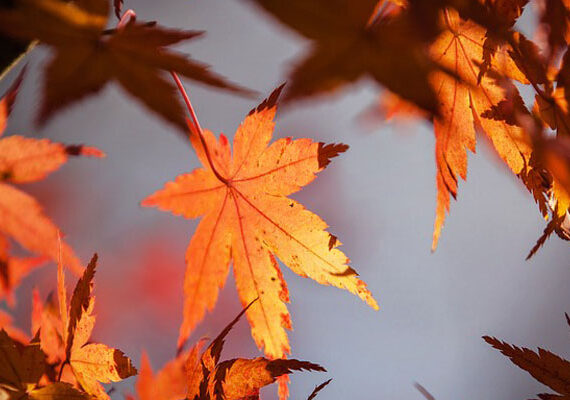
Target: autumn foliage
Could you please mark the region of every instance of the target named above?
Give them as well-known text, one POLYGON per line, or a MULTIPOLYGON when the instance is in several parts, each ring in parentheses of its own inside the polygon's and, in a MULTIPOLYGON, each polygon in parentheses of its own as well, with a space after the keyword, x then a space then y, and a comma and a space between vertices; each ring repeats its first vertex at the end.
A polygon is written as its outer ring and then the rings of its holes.
POLYGON ((223 286, 232 260, 237 287, 243 306, 258 297, 259 301, 248 309, 247 314, 256 343, 272 358, 284 357, 291 349, 284 329, 291 329, 290 316, 284 303, 290 301, 287 287, 274 256, 299 275, 311 278, 322 284, 332 285, 353 292, 373 308, 378 308, 376 302, 356 273, 348 264, 348 258, 336 248, 340 243, 337 238, 325 231, 326 225, 321 219, 287 196, 314 180, 317 173, 328 165, 331 159, 347 149, 346 145, 327 145, 306 139, 281 139, 268 146, 274 126, 273 120, 281 87, 247 116, 236 132, 232 157, 228 139, 222 135, 218 141, 211 132, 197 133, 191 136, 192 144, 204 167, 179 177, 143 201, 143 206, 154 206, 188 218, 194 218, 205 215, 191 241, 186 254, 187 267, 184 288, 185 295, 184 320, 180 331, 179 346, 184 342, 208 309, 213 309, 219 288, 223 286))
MULTIPOLYGON (((37 200, 19 185, 41 180, 77 156, 104 159, 105 153, 92 146, 56 143, 48 139, 5 134, 8 119, 27 69, 23 66, 15 79, 10 71, 37 45, 48 48, 51 56, 43 67, 43 84, 35 117, 39 129, 58 113, 113 83, 152 113, 166 121, 194 151, 203 166, 175 177, 139 204, 199 221, 185 253, 184 299, 176 356, 155 374, 147 354, 143 353, 134 392, 123 394, 128 399, 238 400, 259 398, 260 389, 278 381, 280 398, 288 397, 289 374, 298 371, 326 371, 319 364, 287 358, 291 351, 288 334, 294 324, 288 310, 289 292, 278 261, 299 276, 351 292, 376 311, 379 305, 340 247, 342 243, 319 215, 289 197, 311 183, 349 145, 289 137, 272 140, 278 108, 329 95, 366 77, 383 89, 373 112, 385 119, 411 119, 429 122, 434 134, 436 205, 431 251, 437 247, 451 202, 468 173, 468 156, 484 138, 515 180, 522 182, 546 222, 544 231, 526 257, 532 257, 552 233, 570 241, 570 2, 563 0, 334 0, 249 0, 261 13, 307 40, 307 51, 296 59, 284 85, 278 87, 243 119, 231 141, 202 128, 180 77, 238 96, 255 97, 256 92, 224 78, 206 65, 175 50, 172 46, 201 36, 201 31, 167 28, 154 21, 138 21, 135 10, 123 10, 122 0, 8 0, 0 2, 1 79, 14 79, 0 101, 0 155, 0 300, 13 307, 15 289, 32 270, 56 261, 55 296, 32 292, 31 335, 16 327, 10 314, 0 309, 0 399, 110 399, 110 392, 102 385, 121 381, 138 374, 133 362, 124 352, 91 339, 96 319, 94 283, 97 255, 85 266, 37 200), (214 311, 220 291, 228 278, 231 264, 242 311, 207 347, 205 338, 186 349, 189 338, 208 312, 214 311), (248 319, 253 338, 263 357, 222 360, 223 341, 244 313, 248 319), (536 39, 525 36, 516 23, 531 2, 539 22, 536 39), (78 279, 71 296, 67 292, 65 267, 78 279), (530 102, 521 94, 532 91, 530 102)), ((540 399, 570 398, 570 362, 548 351, 520 348, 491 337, 483 339, 558 394, 539 394, 540 399)), ((331 381, 318 385, 308 399, 312 399, 331 381)), ((430 393, 419 384, 420 391, 430 399, 430 393)))

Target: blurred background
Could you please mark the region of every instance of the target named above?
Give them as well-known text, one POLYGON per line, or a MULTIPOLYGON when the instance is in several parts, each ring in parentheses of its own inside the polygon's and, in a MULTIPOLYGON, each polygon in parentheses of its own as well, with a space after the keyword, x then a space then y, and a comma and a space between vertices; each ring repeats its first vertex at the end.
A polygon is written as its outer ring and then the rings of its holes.
MULTIPOLYGON (((291 293, 290 309, 294 329, 290 334, 293 357, 320 363, 329 371, 321 374, 301 373, 292 375, 291 399, 306 398, 314 386, 331 377, 334 381, 319 395, 321 399, 421 399, 413 383, 420 382, 438 399, 526 399, 546 390, 481 339, 481 335, 492 335, 521 346, 546 348, 570 358, 570 331, 563 314, 570 309, 570 278, 568 245, 553 236, 530 262, 523 260, 545 226, 531 197, 480 137, 476 155, 470 155, 468 182, 461 182, 457 203, 453 201, 437 252, 430 253, 435 204, 434 137, 430 126, 422 123, 388 124, 380 121, 364 123, 360 114, 377 100, 381 90, 373 81, 364 80, 334 95, 279 110, 275 137, 308 137, 318 141, 348 143, 350 150, 333 161, 317 180, 294 197, 329 223, 331 232, 345 244, 341 247, 381 304, 377 313, 347 292, 319 285, 282 267, 291 293)), ((188 142, 114 85, 63 111, 42 130, 33 124, 41 94, 41 68, 50 53, 40 47, 27 57, 29 69, 6 132, 96 146, 108 154, 104 160, 74 159, 44 181, 21 187, 37 197, 85 263, 95 251, 100 257, 95 290, 98 321, 93 338, 122 350, 139 364, 141 351, 145 348, 156 370, 173 357, 181 316, 185 250, 198 222, 139 206, 139 202, 171 179, 200 165, 188 142)), ((306 42, 263 15, 247 0, 170 0, 166 2, 126 0, 125 8, 135 8, 140 20, 158 20, 162 25, 207 31, 206 36, 177 47, 233 81, 261 92, 258 100, 245 99, 185 82, 202 125, 216 133, 223 132, 231 138, 247 112, 284 80, 293 60, 308 49, 306 42)), ((56 287, 56 268, 52 263, 29 276, 16 293, 16 324, 28 330, 32 287, 38 287, 43 298, 56 287)), ((194 332, 192 341, 204 336, 214 337, 241 309, 231 274, 215 309, 194 332)), ((250 336, 245 318, 229 336, 223 358, 261 356, 250 336)), ((112 394, 117 399, 132 389, 133 377, 112 394)), ((275 386, 262 391, 265 399, 277 398, 275 386)), ((14 77, 19 67, 0 86, 3 92, 14 77)), ((523 29, 533 17, 525 13, 523 29)))

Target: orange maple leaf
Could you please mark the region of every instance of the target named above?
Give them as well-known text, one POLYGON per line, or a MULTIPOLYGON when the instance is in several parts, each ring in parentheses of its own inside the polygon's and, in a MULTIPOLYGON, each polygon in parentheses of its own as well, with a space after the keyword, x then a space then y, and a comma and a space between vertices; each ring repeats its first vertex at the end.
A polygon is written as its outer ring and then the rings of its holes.
POLYGON ((544 123, 552 129, 557 131, 557 135, 555 139, 550 139, 540 136, 535 145, 535 152, 546 168, 552 177, 552 181, 549 195, 556 204, 552 208, 555 215, 562 217, 569 212, 570 206, 570 167, 569 163, 570 157, 569 153, 570 121, 566 91, 565 86, 559 86, 553 92, 550 98, 544 98, 539 95, 535 96, 535 112, 540 114, 544 123))
POLYGON ((38 289, 34 289, 32 295, 31 333, 33 337, 39 333, 41 350, 45 353, 47 363, 51 365, 57 365, 65 360, 65 344, 63 338, 63 327, 58 307, 52 295, 48 296, 46 303, 42 302, 38 289))
POLYGON ((299 275, 311 278, 320 283, 346 289, 357 295, 374 309, 379 308, 371 294, 352 268, 348 266, 349 259, 336 247, 341 243, 324 229, 328 227, 320 217, 307 210, 299 203, 286 197, 312 181, 327 165, 331 159, 347 149, 347 145, 315 143, 309 139, 281 139, 268 146, 273 129, 279 89, 248 115, 235 134, 232 157, 228 139, 222 134, 218 141, 209 130, 203 135, 191 135, 191 141, 204 167, 182 175, 143 201, 142 206, 154 206, 188 218, 203 217, 189 245, 186 256, 187 266, 184 285, 184 315, 179 337, 179 346, 217 301, 219 288, 223 287, 232 258, 237 289, 243 305, 256 298, 260 300, 246 311, 255 341, 271 359, 283 357, 290 349, 285 329, 291 329, 290 317, 285 304, 289 299, 287 287, 274 256, 299 275))
MULTIPOLYGON (((198 342, 189 353, 186 364, 187 384, 186 399, 191 400, 237 400, 242 399, 259 400, 259 390, 263 387, 273 383, 277 380, 286 377, 294 371, 326 371, 322 366, 310 362, 293 359, 269 359, 261 357, 250 359, 238 358, 230 360, 220 361, 221 356, 226 336, 243 315, 259 299, 254 299, 222 331, 210 344, 206 350, 199 356, 202 341, 198 342)), ((313 398, 320 389, 316 388, 309 398, 313 398)))
POLYGON ((137 374, 137 371, 127 356, 119 350, 107 346, 103 344, 88 342, 95 324, 95 317, 93 313, 95 300, 92 295, 94 274, 98 256, 95 254, 85 270, 82 277, 77 283, 70 302, 69 309, 67 305, 64 275, 61 263, 58 263, 58 292, 60 316, 62 323, 62 335, 65 346, 65 360, 61 368, 68 362, 77 381, 86 392, 100 400, 110 400, 101 383, 117 382, 123 379, 137 374))
POLYGON ((6 236, 0 234, 0 299, 6 298, 9 305, 13 306, 15 302, 13 292, 23 278, 34 269, 39 267, 46 262, 46 257, 16 257, 9 254, 10 245, 6 236))
POLYGON ((291 373, 296 370, 300 371, 304 370, 313 371, 326 371, 321 366, 305 361, 283 359, 269 360, 266 358, 259 357, 251 359, 238 358, 222 362, 209 374, 208 391, 209 399, 216 400, 222 400, 259 399, 259 390, 263 387, 273 383, 280 377, 291 373))
MULTIPOLYGON (((105 157, 104 153, 93 147, 87 147, 79 145, 66 145, 52 142, 47 139, 37 139, 14 135, 0 139, 0 233, 12 238, 29 251, 49 257, 54 260, 58 259, 58 241, 59 229, 43 212, 40 205, 34 198, 8 183, 26 183, 40 180, 57 169, 67 161, 69 156, 76 156, 80 155, 98 157, 105 157)), ((21 77, 19 77, 0 103, 0 127, 5 127, 11 106, 14 101, 21 77)), ((68 244, 62 243, 63 263, 76 274, 80 274, 83 268, 80 262, 68 244)))
MULTIPOLYGON (((456 12, 444 11, 441 19, 442 33, 430 48, 433 60, 453 71, 459 80, 450 75, 437 72, 432 75, 431 80, 439 98, 441 115, 433 118, 436 140, 437 187, 438 192, 432 251, 436 248, 451 196, 456 197, 459 177, 465 179, 467 172, 467 149, 475 152, 476 132, 484 132, 490 139, 496 152, 525 185, 532 194, 543 216, 553 215, 553 219, 529 255, 535 252, 549 234, 555 231, 563 238, 567 238, 562 225, 570 202, 570 198, 564 184, 564 171, 569 170, 564 164, 564 156, 558 157, 551 153, 550 164, 545 158, 542 147, 549 147, 542 139, 542 124, 535 124, 512 80, 529 83, 545 85, 546 89, 538 92, 533 112, 560 135, 567 135, 570 124, 568 117, 567 97, 559 79, 559 86, 553 91, 549 69, 537 46, 518 32, 510 32, 507 44, 473 21, 460 19, 456 12)), ((421 116, 412 106, 397 96, 391 94, 384 97, 375 114, 385 118, 421 116)), ((526 0, 519 0, 512 2, 493 2, 494 10, 512 25, 521 12, 526 0)))
POLYGON ((147 353, 143 351, 140 370, 137 382, 135 386, 139 400, 177 400, 185 397, 187 389, 187 379, 185 363, 189 355, 188 352, 181 353, 174 359, 170 361, 157 373, 153 373, 147 353))
POLYGON ((0 309, 0 330, 5 330, 10 337, 14 340, 20 343, 24 344, 29 342, 29 338, 27 334, 21 330, 13 325, 13 319, 11 315, 0 309))
POLYGON ((526 186, 531 188, 534 196, 539 199, 539 206, 543 202, 543 216, 548 217, 550 212, 551 219, 545 227, 543 233, 529 253, 527 259, 531 258, 546 241, 551 234, 556 233, 562 240, 570 240, 570 137, 558 134, 555 138, 549 138, 542 134, 535 134, 535 150, 532 161, 544 168, 540 169, 535 167, 530 175, 524 177, 526 186))
POLYGON ((518 93, 512 85, 505 88, 501 77, 510 77, 525 82, 525 77, 508 54, 508 48, 502 46, 495 50, 487 73, 481 76, 481 64, 486 54, 490 49, 485 46, 486 30, 472 21, 464 21, 454 11, 446 10, 442 18, 444 31, 433 44, 430 50, 435 61, 455 72, 461 81, 447 74, 437 72, 432 75, 432 83, 438 94, 441 116, 434 119, 434 125, 436 141, 437 187, 438 193, 433 237, 432 250, 436 249, 446 213, 449 209, 450 195, 456 197, 459 176, 465 180, 467 172, 467 148, 475 153, 476 129, 480 128, 490 139, 497 153, 515 174, 519 174, 528 164, 532 149, 529 138, 523 129, 499 116, 501 103, 505 98, 509 89, 515 93, 512 97, 516 98, 518 93))

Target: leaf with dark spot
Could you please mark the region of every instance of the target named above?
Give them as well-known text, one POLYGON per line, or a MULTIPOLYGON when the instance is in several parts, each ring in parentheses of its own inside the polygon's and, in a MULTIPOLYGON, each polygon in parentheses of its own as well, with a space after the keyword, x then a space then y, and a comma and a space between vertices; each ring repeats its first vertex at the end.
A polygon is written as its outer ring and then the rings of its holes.
POLYGON ((184 318, 178 341, 180 346, 216 302, 219 290, 225 282, 231 259, 239 296, 243 305, 249 304, 253 299, 259 298, 246 312, 256 342, 269 358, 282 358, 290 351, 286 330, 291 328, 290 316, 285 304, 289 299, 287 287, 275 257, 299 275, 312 278, 319 283, 345 289, 358 296, 375 310, 378 306, 372 295, 348 264, 349 260, 337 247, 329 248, 331 242, 326 223, 318 216, 287 196, 313 181, 331 159, 347 149, 346 145, 316 143, 309 139, 284 138, 271 143, 279 87, 252 113, 248 115, 239 127, 233 139, 233 157, 228 139, 222 134, 218 140, 211 132, 206 131, 202 141, 198 133, 190 138, 203 167, 179 176, 142 202, 142 206, 155 206, 162 210, 189 218, 202 218, 189 245, 184 290, 184 318))

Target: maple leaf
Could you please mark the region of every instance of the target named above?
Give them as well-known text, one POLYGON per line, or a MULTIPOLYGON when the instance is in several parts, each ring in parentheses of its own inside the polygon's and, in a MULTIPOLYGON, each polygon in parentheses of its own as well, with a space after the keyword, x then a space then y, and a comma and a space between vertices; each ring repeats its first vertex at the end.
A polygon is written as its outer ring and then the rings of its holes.
POLYGON ((93 281, 97 260, 97 255, 95 254, 86 268, 81 279, 77 283, 70 301, 69 310, 67 306, 66 293, 62 264, 58 262, 58 292, 60 315, 63 327, 63 341, 65 345, 65 354, 66 358, 61 368, 67 363, 69 363, 77 381, 85 391, 91 395, 103 400, 107 400, 110 398, 99 382, 107 383, 120 381, 137 373, 129 358, 119 350, 111 348, 103 344, 88 342, 95 324, 95 317, 93 313, 95 299, 92 295, 93 281))
MULTIPOLYGON (((436 140, 437 190, 437 202, 432 247, 432 251, 436 248, 449 204, 450 196, 457 197, 458 176, 465 180, 467 172, 467 149, 475 153, 476 129, 480 128, 490 139, 497 153, 516 175, 521 173, 527 165, 532 151, 527 135, 521 127, 506 121, 502 112, 506 106, 512 109, 513 103, 502 103, 508 94, 512 100, 519 98, 516 87, 501 77, 510 77, 526 83, 526 78, 520 71, 508 53, 509 48, 504 46, 496 49, 491 57, 493 61, 486 74, 480 76, 480 63, 483 58, 486 30, 473 22, 463 20, 453 11, 445 10, 442 17, 443 32, 433 44, 430 50, 433 58, 443 65, 448 67, 460 77, 461 81, 447 74, 436 72, 431 79, 434 88, 437 88, 441 116, 434 119, 434 128, 436 140)), ((520 100, 517 107, 524 108, 524 104, 520 100)))
MULTIPOLYGON (((66 145, 52 142, 47 139, 35 139, 15 135, 0 138, 0 234, 11 237, 28 250, 54 259, 58 258, 57 248, 59 229, 54 224, 43 212, 40 205, 34 198, 14 187, 10 183, 18 184, 32 182, 42 179, 50 173, 56 170, 67 161, 69 156, 80 156, 104 157, 104 153, 95 148, 78 145, 66 145)), ((0 102, 0 127, 5 127, 8 116, 21 80, 21 75, 0 102)), ((64 264, 76 274, 80 274, 83 268, 80 262, 69 245, 63 242, 62 247, 64 264)))
MULTIPOLYGON (((483 4, 503 20, 503 26, 492 32, 493 23, 486 29, 472 21, 461 19, 455 11, 444 10, 441 17, 442 33, 432 45, 430 51, 434 60, 451 70, 452 74, 436 72, 430 78, 440 102, 441 115, 433 117, 436 142, 437 187, 438 191, 432 250, 436 248, 449 205, 451 196, 457 197, 458 177, 465 179, 467 172, 467 150, 475 151, 476 132, 486 133, 498 154, 531 192, 543 216, 547 217, 551 212, 557 216, 555 224, 550 224, 531 252, 532 256, 552 231, 562 234, 560 219, 567 211, 568 196, 562 184, 552 177, 550 168, 536 155, 538 147, 534 136, 541 137, 541 129, 534 128, 534 118, 527 109, 512 79, 525 83, 531 83, 538 92, 534 113, 539 115, 553 128, 565 134, 568 122, 567 103, 562 86, 564 75, 559 73, 559 87, 555 92, 555 96, 549 97, 552 71, 536 45, 521 34, 510 29, 526 5, 527 0, 503 1, 488 0, 483 4), (538 85, 544 85, 548 90, 542 91, 538 85)), ((425 116, 413 105, 390 92, 381 98, 380 105, 375 107, 372 115, 385 118, 425 116)), ((558 165, 558 171, 564 172, 568 169, 558 165)))
POLYGON ((0 332, 0 364, 0 387, 8 393, 10 398, 15 397, 12 393, 25 394, 31 389, 35 388, 45 369, 44 356, 37 341, 34 341, 27 345, 20 351, 17 347, 15 342, 10 338, 3 328, 0 332))
POLYGON ((76 101, 101 90, 108 82, 115 81, 124 89, 161 117, 185 131, 184 111, 175 93, 177 88, 164 77, 164 72, 174 71, 197 82, 243 94, 252 93, 232 84, 209 70, 207 66, 168 49, 170 45, 199 36, 202 32, 177 30, 160 27, 155 24, 132 22, 115 29, 107 30, 109 0, 94 0, 90 2, 70 2, 59 0, 17 0, 14 7, 0 10, 0 31, 17 38, 36 39, 54 49, 54 56, 45 68, 44 91, 39 118, 40 123, 44 123, 58 111, 76 101))
POLYGON ((533 152, 529 162, 530 168, 523 172, 519 176, 527 188, 533 195, 542 215, 546 220, 550 219, 536 243, 527 256, 527 260, 532 257, 545 242, 550 235, 555 232, 562 240, 570 240, 570 138, 566 132, 566 127, 568 122, 567 111, 567 100, 564 95, 566 88, 559 83, 555 91, 552 84, 545 85, 545 91, 538 89, 534 108, 532 116, 524 116, 520 118, 521 126, 528 131, 532 140, 533 152), (556 138, 545 132, 546 125, 557 130, 556 138))
POLYGON ((316 364, 304 361, 300 361, 292 359, 282 359, 270 360, 259 357, 260 358, 248 359, 239 358, 225 361, 216 366, 215 370, 210 375, 210 379, 208 383, 208 391, 210 399, 218 399, 235 400, 247 398, 258 398, 259 394, 259 389, 270 384, 275 382, 278 377, 285 374, 289 374, 296 370, 321 371, 325 371, 325 369, 316 364))
MULTIPOLYGON (((201 343, 197 344, 190 353, 186 363, 188 389, 186 397, 189 400, 218 400, 259 399, 259 390, 263 387, 275 382, 279 378, 291 373, 296 370, 321 371, 327 371, 318 364, 292 359, 277 359, 271 360, 261 357, 250 359, 238 358, 220 362, 221 354, 226 336, 243 315, 259 299, 255 299, 244 308, 234 320, 230 322, 199 357, 198 353, 201 343)), ((314 392, 318 392, 317 387, 314 392)))
POLYGON ((333 2, 324 0, 307 1, 303 0, 253 0, 253 2, 280 22, 301 35, 312 41, 311 49, 305 57, 299 61, 289 76, 289 87, 284 101, 291 101, 322 94, 365 77, 370 77, 380 84, 422 108, 437 114, 437 101, 433 91, 428 82, 428 74, 437 69, 424 50, 426 37, 423 32, 419 32, 416 25, 416 20, 406 13, 386 16, 380 12, 378 0, 364 0, 358 1, 342 0, 333 2))
POLYGON ((13 319, 11 315, 4 311, 0 309, 0 329, 5 330, 8 335, 14 340, 21 343, 29 343, 29 337, 23 331, 18 328, 13 326, 13 319))
MULTIPOLYGON (((545 242, 552 233, 556 233, 563 240, 570 240, 570 136, 558 134, 554 139, 536 135, 533 157, 530 162, 538 164, 542 168, 539 174, 530 174, 524 178, 525 184, 536 192, 535 197, 541 196, 538 200, 540 205, 543 201, 547 209, 542 211, 545 218, 549 218, 550 209, 550 219, 543 232, 527 256, 527 260, 531 258, 545 242), (531 179, 536 179, 538 183, 527 182, 531 179)), ((533 171, 538 170, 534 166, 533 171)))
MULTIPOLYGON (((547 350, 540 348, 535 352, 527 348, 514 346, 493 337, 485 336, 482 338, 492 346, 506 356, 516 365, 527 372, 538 381, 557 392, 565 398, 570 397, 570 362, 547 350)), ((559 398, 555 395, 546 394, 538 396, 543 399, 559 398)))
POLYGON ((526 124, 533 140, 533 153, 530 162, 534 170, 538 169, 538 173, 531 172, 521 176, 527 187, 533 194, 544 217, 548 218, 550 213, 551 219, 546 226, 543 233, 529 253, 527 259, 533 256, 551 234, 555 231, 563 240, 570 240, 570 117, 568 108, 570 76, 570 53, 566 52, 563 58, 561 67, 558 71, 552 66, 548 67, 549 72, 544 83, 544 90, 534 85, 536 92, 534 110, 534 118, 529 120, 526 124), (543 131, 546 126, 556 131, 556 137, 552 138, 543 131), (556 73, 556 87, 551 76, 556 73))
POLYGON ((158 373, 154 374, 147 355, 144 351, 141 358, 141 366, 136 385, 135 384, 138 399, 143 400, 177 400, 185 397, 187 389, 187 377, 185 364, 189 356, 188 352, 181 353, 174 359, 168 362, 158 373))
POLYGON ((198 398, 203 399, 207 392, 207 384, 209 379, 209 375, 215 368, 219 362, 225 341, 225 338, 231 330, 246 312, 258 299, 256 298, 245 307, 242 310, 218 335, 200 356, 200 350, 203 344, 203 340, 199 341, 193 348, 188 356, 186 363, 187 385, 187 393, 186 397, 190 400, 198 398))
POLYGON ((60 382, 41 387, 39 381, 45 371, 45 355, 40 348, 37 336, 28 344, 19 348, 9 335, 2 329, 0 333, 0 398, 6 398, 10 400, 67 400, 71 399, 82 400, 87 400, 90 396, 79 391, 68 384, 60 382))
POLYGON ((15 302, 13 294, 14 289, 18 286, 20 282, 28 273, 44 264, 47 258, 43 257, 14 257, 9 254, 9 244, 8 240, 5 236, 0 234, 0 299, 6 298, 9 305, 13 306, 15 302))
POLYGON ((58 306, 55 301, 52 295, 49 296, 44 304, 40 298, 40 295, 37 289, 33 289, 32 299, 31 331, 33 335, 37 335, 39 331, 40 345, 42 350, 46 355, 46 362, 51 365, 57 365, 65 360, 65 343, 63 337, 63 326, 60 315, 58 306))
POLYGON ((538 146, 538 156, 553 178, 551 184, 546 193, 550 195, 549 204, 555 216, 562 217, 566 216, 570 209, 570 136, 557 136, 559 137, 548 139, 542 139, 538 146))
POLYGON ((546 140, 541 144, 543 145, 541 157, 544 163, 552 175, 553 179, 551 191, 553 197, 556 203, 553 208, 555 214, 561 217, 568 213, 570 208, 570 136, 559 136, 552 139, 546 140))
POLYGON ((286 197, 312 181, 331 159, 347 149, 347 145, 315 143, 309 139, 281 139, 268 146, 272 133, 279 89, 248 115, 235 134, 232 159, 229 142, 223 134, 218 141, 211 132, 191 136, 192 144, 204 167, 179 176, 142 202, 142 206, 154 206, 188 218, 203 216, 185 254, 187 265, 184 286, 184 319, 180 329, 179 346, 203 317, 207 309, 211 310, 217 299, 219 288, 223 286, 232 260, 237 289, 243 305, 256 298, 260 300, 247 311, 254 339, 270 358, 283 357, 290 349, 285 329, 291 329, 290 317, 285 304, 288 300, 288 290, 274 255, 300 276, 312 278, 320 283, 343 288, 357 295, 374 309, 379 308, 371 294, 352 268, 348 266, 349 259, 336 247, 341 243, 325 231, 327 225, 321 218, 307 210, 299 203, 286 197))

